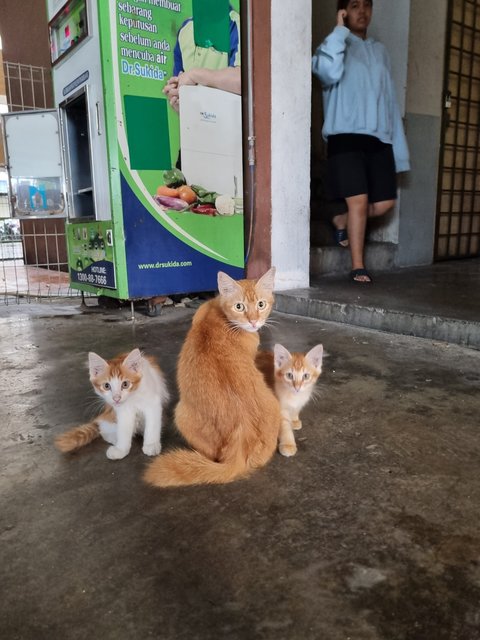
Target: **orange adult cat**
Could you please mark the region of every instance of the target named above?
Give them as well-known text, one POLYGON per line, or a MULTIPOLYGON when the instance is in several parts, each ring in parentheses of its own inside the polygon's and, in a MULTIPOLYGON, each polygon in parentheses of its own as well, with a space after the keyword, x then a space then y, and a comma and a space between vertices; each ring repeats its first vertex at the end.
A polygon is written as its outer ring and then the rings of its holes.
POLYGON ((143 433, 143 452, 150 456, 158 455, 161 450, 161 442, 162 410, 169 396, 162 372, 152 356, 143 356, 139 349, 135 349, 128 354, 123 354, 107 361, 93 352, 89 352, 89 364, 90 380, 96 393, 105 403, 104 410, 93 421, 70 430, 56 437, 55 446, 64 453, 72 451, 84 446, 99 436, 111 444, 106 453, 109 459, 115 460, 124 458, 130 451, 133 435, 138 432, 143 433))
POLYGON ((293 431, 302 428, 302 423, 299 417, 300 412, 309 400, 314 390, 315 384, 322 371, 323 348, 321 344, 315 346, 306 354, 297 352, 291 353, 280 344, 275 344, 273 353, 265 351, 259 351, 256 358, 256 364, 265 377, 266 382, 275 392, 281 406, 281 422, 279 436, 279 452, 286 457, 295 455, 297 448, 293 431))
POLYGON ((264 325, 272 309, 275 268, 272 268, 258 280, 234 280, 222 271, 218 273, 219 296, 203 304, 196 313, 180 354, 177 374, 180 397, 175 413, 177 427, 194 450, 179 449, 156 458, 147 469, 144 480, 157 487, 231 482, 266 464, 275 452, 280 422, 280 410, 278 401, 254 363, 259 340, 257 331, 264 325))

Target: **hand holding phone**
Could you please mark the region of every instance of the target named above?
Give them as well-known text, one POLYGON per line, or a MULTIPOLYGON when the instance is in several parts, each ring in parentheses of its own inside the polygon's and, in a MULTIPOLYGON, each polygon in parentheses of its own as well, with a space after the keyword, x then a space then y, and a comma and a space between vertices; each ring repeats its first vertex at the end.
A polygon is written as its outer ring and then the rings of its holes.
POLYGON ((346 26, 348 29, 348 22, 347 11, 344 9, 342 9, 337 12, 337 26, 346 26))

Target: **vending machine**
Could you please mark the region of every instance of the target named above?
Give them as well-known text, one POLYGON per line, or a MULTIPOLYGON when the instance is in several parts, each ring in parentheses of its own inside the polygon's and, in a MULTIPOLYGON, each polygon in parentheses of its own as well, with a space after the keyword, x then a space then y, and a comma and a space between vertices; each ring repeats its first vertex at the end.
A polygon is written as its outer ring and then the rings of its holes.
POLYGON ((244 274, 244 240, 241 95, 236 90, 196 86, 179 87, 179 101, 173 104, 163 89, 197 62, 212 71, 240 67, 240 24, 239 3, 226 0, 47 0, 56 110, 5 114, 3 125, 12 166, 11 181, 16 216, 28 216, 35 210, 51 216, 65 215, 69 274, 72 288, 124 300, 146 299, 169 294, 214 290, 219 269, 238 279, 244 274))

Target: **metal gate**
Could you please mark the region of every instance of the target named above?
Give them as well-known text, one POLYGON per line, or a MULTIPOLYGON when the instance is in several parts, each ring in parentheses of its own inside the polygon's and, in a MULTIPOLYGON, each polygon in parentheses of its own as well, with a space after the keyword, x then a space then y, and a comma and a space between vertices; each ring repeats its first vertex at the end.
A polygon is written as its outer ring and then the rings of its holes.
POLYGON ((440 158, 435 241, 435 260, 442 260, 480 256, 480 41, 480 0, 450 0, 449 5, 444 87, 445 87, 440 158))
MULTIPOLYGON (((70 289, 67 262, 64 220, 36 219, 24 219, 12 218, 6 184, 0 179, 0 300, 6 304, 51 299, 68 296, 80 296, 79 292, 70 289)), ((52 88, 51 73, 48 69, 4 61, 3 66, 8 112, 45 110, 51 101, 52 88)), ((0 166, 0 174, 6 167, 0 166)))
MULTIPOLYGON (((0 221, 0 298, 5 304, 36 301, 69 296, 76 296, 80 294, 70 288, 64 244, 65 233, 63 221, 41 221, 22 221, 22 226, 17 219, 7 218, 0 221)), ((0 201, 5 198, 0 195, 0 201)))

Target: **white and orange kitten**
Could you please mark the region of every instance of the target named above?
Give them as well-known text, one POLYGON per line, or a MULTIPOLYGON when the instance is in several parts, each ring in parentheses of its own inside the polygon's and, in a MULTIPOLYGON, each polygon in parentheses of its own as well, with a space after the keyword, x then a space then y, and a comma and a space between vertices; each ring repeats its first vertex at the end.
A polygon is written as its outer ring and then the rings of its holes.
POLYGON ((159 455, 161 448, 161 433, 163 408, 169 397, 163 374, 153 357, 143 355, 138 348, 127 354, 122 354, 110 360, 105 360, 95 353, 89 352, 89 366, 90 380, 96 393, 105 403, 104 410, 93 421, 70 430, 56 438, 55 445, 61 452, 70 452, 84 446, 99 436, 111 444, 106 453, 108 459, 117 460, 124 458, 130 451, 133 436, 137 433, 143 433, 143 452, 149 456, 159 455))
POLYGON ((293 431, 303 428, 299 414, 311 397, 322 370, 323 347, 320 343, 306 353, 290 352, 280 344, 275 344, 273 353, 265 351, 258 352, 256 360, 257 365, 264 375, 267 383, 274 391, 280 405, 281 413, 281 421, 278 442, 279 452, 286 457, 295 455, 297 448, 293 431))

